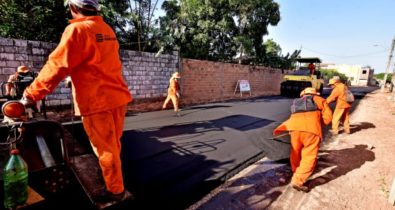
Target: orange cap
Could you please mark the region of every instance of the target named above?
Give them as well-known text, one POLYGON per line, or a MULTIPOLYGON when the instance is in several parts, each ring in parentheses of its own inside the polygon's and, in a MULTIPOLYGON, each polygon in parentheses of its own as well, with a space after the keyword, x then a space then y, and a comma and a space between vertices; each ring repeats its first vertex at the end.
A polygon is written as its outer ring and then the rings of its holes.
POLYGON ((24 73, 28 72, 29 70, 29 68, 25 66, 20 66, 17 68, 17 72, 24 73))

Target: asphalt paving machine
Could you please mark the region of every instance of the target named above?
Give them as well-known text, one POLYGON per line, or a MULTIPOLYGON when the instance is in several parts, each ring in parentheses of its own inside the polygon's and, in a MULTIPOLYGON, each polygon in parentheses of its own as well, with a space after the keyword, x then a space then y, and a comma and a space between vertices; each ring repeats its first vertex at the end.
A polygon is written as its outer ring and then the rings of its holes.
POLYGON ((297 64, 295 69, 285 74, 281 83, 280 91, 282 96, 295 97, 299 97, 300 92, 306 88, 311 87, 315 88, 321 95, 323 91, 324 81, 322 77, 320 70, 319 72, 321 60, 317 57, 313 57, 305 58, 300 58, 296 59, 297 64), (312 67, 316 68, 312 71, 309 67, 309 65, 315 65, 312 67))

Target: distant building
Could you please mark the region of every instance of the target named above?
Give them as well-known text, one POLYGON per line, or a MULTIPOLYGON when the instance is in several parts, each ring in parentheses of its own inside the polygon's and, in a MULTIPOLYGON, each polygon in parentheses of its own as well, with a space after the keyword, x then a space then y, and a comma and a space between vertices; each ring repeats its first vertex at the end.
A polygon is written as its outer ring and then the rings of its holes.
POLYGON ((323 64, 322 63, 321 68, 326 69, 332 69, 344 74, 349 78, 349 81, 350 85, 357 86, 364 86, 375 85, 376 82, 373 77, 374 73, 374 69, 369 66, 355 65, 351 65, 343 64, 339 65, 335 64, 323 64))

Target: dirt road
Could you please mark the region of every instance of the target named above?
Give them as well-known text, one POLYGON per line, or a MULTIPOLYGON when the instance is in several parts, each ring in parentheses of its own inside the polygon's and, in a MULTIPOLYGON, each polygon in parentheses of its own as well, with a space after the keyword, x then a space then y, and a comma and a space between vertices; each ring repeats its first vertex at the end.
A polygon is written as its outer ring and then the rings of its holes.
POLYGON ((291 173, 288 165, 274 162, 264 159, 251 166, 208 195, 201 201, 190 207, 190 209, 300 209, 332 209, 395 209, 388 201, 389 192, 395 175, 395 113, 394 104, 388 100, 389 93, 380 93, 379 89, 365 96, 351 116, 351 135, 341 134, 326 141, 320 149, 318 164, 315 172, 307 183, 311 190, 308 194, 297 191, 288 186, 291 177, 291 173))

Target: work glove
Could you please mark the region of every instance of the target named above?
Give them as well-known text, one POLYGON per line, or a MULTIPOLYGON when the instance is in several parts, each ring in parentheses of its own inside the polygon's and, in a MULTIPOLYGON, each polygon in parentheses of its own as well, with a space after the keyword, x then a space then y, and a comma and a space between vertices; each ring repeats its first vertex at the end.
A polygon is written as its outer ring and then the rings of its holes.
POLYGON ((67 88, 71 88, 72 86, 72 84, 71 77, 69 76, 65 78, 65 87, 67 88))
POLYGON ((22 98, 18 101, 21 103, 27 108, 36 108, 36 102, 29 99, 23 94, 22 98))

